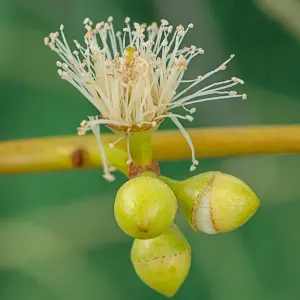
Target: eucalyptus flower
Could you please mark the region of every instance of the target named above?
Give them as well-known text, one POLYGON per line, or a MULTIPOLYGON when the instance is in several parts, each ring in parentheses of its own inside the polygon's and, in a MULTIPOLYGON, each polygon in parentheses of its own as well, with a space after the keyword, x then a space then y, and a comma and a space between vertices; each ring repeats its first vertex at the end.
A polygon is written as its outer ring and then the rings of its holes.
POLYGON ((182 47, 182 43, 189 30, 193 28, 193 24, 189 24, 185 29, 181 24, 175 28, 165 20, 161 20, 161 24, 154 23, 150 25, 135 23, 131 25, 129 17, 125 19, 125 26, 122 31, 115 31, 113 24, 113 18, 109 17, 106 22, 101 22, 94 25, 88 17, 83 21, 86 31, 83 45, 74 39, 74 50, 70 47, 64 33, 64 26, 60 25, 60 31, 52 33, 44 39, 45 45, 58 54, 60 60, 56 63, 58 67, 58 74, 81 92, 98 110, 99 114, 81 122, 77 134, 82 135, 91 130, 96 137, 104 169, 104 177, 111 182, 115 177, 110 173, 111 167, 107 161, 103 145, 101 141, 100 126, 104 125, 121 134, 120 138, 110 145, 112 147, 123 138, 127 138, 128 163, 132 162, 130 151, 130 132, 155 128, 166 118, 170 118, 179 129, 189 145, 192 155, 192 164, 189 170, 194 171, 198 165, 193 144, 187 132, 179 120, 193 121, 192 115, 196 110, 194 105, 201 102, 232 98, 246 98, 246 94, 240 94, 231 89, 236 85, 243 84, 242 80, 236 77, 204 86, 203 82, 216 73, 225 70, 228 63, 233 59, 233 55, 215 69, 194 79, 185 79, 184 76, 191 62, 196 56, 204 54, 204 50, 193 45, 186 47, 182 47), (176 114, 171 111, 179 106, 184 110, 183 114, 176 114))

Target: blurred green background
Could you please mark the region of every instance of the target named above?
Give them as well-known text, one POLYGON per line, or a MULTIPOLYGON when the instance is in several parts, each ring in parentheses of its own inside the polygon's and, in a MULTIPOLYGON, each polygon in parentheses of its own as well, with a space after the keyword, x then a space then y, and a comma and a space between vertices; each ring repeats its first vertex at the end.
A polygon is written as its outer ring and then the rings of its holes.
MULTIPOLYGON (((189 72, 191 78, 217 66, 233 52, 237 56, 223 76, 237 76, 246 80, 242 90, 248 93, 248 101, 225 101, 205 103, 197 106, 197 117, 191 126, 201 127, 258 124, 283 124, 300 123, 299 75, 300 65, 300 1, 292 0, 118 0, 51 0, 0 0, 0 45, 1 140, 68 134, 75 134, 79 122, 95 110, 76 90, 60 79, 56 72, 56 55, 44 46, 43 39, 49 32, 56 31, 63 22, 67 38, 80 40, 84 32, 82 21, 87 16, 98 22, 113 14, 117 28, 122 26, 126 15, 139 22, 150 22, 164 18, 174 25, 194 23, 194 29, 188 34, 186 42, 204 48, 206 54, 195 60, 189 72)), ((113 202, 116 191, 126 178, 119 173, 116 182, 109 184, 103 180, 101 170, 93 170, 42 174, 0 176, 0 300, 34 300, 155 299, 165 299, 148 288, 136 277, 129 259, 129 254, 132 241, 119 230, 113 216, 113 202)), ((201 159, 198 171, 219 170, 238 176, 251 185, 262 201, 262 206, 252 220, 239 230, 223 235, 211 236, 192 232, 181 216, 177 221, 188 238, 192 248, 192 267, 188 278, 174 299, 237 300, 300 300, 300 236, 298 231, 300 204, 299 169, 300 157, 291 155, 201 159)), ((165 175, 180 179, 189 177, 189 162, 161 163, 161 170, 165 175)), ((162 128, 174 128, 166 122, 162 128)))

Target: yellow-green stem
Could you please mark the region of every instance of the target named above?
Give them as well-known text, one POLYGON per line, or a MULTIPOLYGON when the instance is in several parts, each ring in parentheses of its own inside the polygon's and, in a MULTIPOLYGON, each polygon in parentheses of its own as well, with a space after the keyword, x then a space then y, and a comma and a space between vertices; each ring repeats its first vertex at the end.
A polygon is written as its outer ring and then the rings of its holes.
POLYGON ((132 158, 135 164, 140 167, 144 167, 151 166, 153 161, 152 154, 152 140, 151 142, 152 137, 153 129, 149 129, 151 130, 132 132, 130 135, 130 150, 132 158))

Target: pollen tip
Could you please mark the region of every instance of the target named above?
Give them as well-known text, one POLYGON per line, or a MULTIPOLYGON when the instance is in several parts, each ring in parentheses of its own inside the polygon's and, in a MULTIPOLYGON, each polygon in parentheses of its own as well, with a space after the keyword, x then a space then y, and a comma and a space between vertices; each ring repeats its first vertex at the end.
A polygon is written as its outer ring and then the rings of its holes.
POLYGON ((84 121, 81 121, 80 126, 86 126, 87 125, 87 121, 86 120, 82 120, 84 121))
POLYGON ((85 25, 89 23, 90 19, 88 17, 84 19, 83 24, 85 25))
POLYGON ((194 165, 193 164, 190 168, 191 173, 192 172, 196 170, 196 166, 194 165))
POLYGON ((46 46, 48 46, 49 42, 49 37, 45 37, 44 40, 45 47, 46 46))
POLYGON ((198 48, 198 52, 201 54, 204 54, 204 49, 200 48, 198 48))
POLYGON ((190 115, 186 115, 185 118, 190 122, 191 122, 195 119, 190 115))
POLYGON ((161 23, 164 27, 165 26, 169 25, 169 22, 167 20, 163 19, 161 19, 161 23))
POLYGON ((113 182, 115 180, 115 176, 111 175, 113 174, 107 173, 102 176, 109 182, 113 182))
POLYGON ((81 127, 77 128, 77 134, 78 136, 82 136, 85 135, 86 131, 82 128, 81 127))

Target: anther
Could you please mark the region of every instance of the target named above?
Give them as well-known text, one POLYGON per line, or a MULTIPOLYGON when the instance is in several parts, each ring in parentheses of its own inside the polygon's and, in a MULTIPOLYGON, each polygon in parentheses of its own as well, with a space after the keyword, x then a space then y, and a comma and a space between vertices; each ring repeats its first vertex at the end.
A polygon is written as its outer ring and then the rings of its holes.
POLYGON ((186 115, 185 118, 190 122, 192 122, 194 119, 192 116, 188 115, 186 115))
POLYGON ((193 164, 190 168, 191 173, 192 172, 196 170, 196 166, 194 165, 193 164))
POLYGON ((49 42, 49 37, 45 37, 44 40, 45 47, 46 46, 48 46, 49 42))
POLYGON ((90 21, 90 19, 88 17, 84 19, 83 24, 85 25, 89 23, 90 21))
POLYGON ((109 182, 111 182, 115 180, 115 176, 111 175, 113 174, 107 173, 102 176, 109 182))

